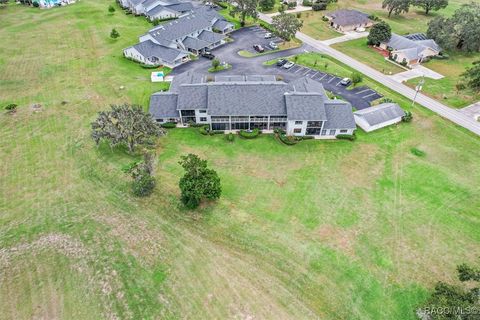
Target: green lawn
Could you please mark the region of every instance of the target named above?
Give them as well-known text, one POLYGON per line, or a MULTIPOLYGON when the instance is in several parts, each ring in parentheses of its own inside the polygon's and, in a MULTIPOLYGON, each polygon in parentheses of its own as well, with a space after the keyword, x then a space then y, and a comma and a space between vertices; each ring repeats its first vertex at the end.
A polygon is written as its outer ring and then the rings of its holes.
POLYGON ((377 51, 373 49, 367 45, 367 40, 363 38, 335 44, 332 47, 344 53, 373 68, 386 74, 394 74, 406 71, 406 70, 397 65, 385 60, 384 56, 383 56, 377 51))
POLYGON ((301 13, 301 18, 300 18, 303 22, 303 26, 301 32, 307 34, 316 39, 321 40, 326 40, 344 35, 330 28, 328 22, 323 21, 322 18, 325 12, 321 11, 308 11, 301 13))
MULTIPOLYGON (((83 0, 73 5, 49 10, 40 10, 11 4, 0 12, 0 106, 14 101, 20 105, 16 115, 0 113, 0 278, 0 319, 90 319, 107 318, 134 319, 416 319, 413 311, 438 280, 454 281, 456 264, 478 260, 480 236, 478 159, 480 155, 480 139, 422 108, 414 107, 414 121, 366 135, 359 131, 357 141, 304 141, 294 146, 284 146, 268 134, 252 140, 237 139, 231 144, 222 136, 202 136, 197 129, 173 129, 158 142, 157 190, 148 200, 131 197, 129 180, 120 169, 136 157, 103 145, 97 148, 90 137, 90 122, 111 103, 136 102, 146 107, 150 94, 165 87, 149 81, 150 72, 123 58, 120 50, 134 43, 150 27, 144 19, 125 15, 119 10, 111 17, 106 10, 113 1, 83 0), (223 197, 216 203, 206 203, 196 212, 185 211, 179 202, 178 180, 181 175, 180 156, 191 151, 207 159, 222 179, 223 197), (122 36, 114 42, 108 35, 114 26, 122 36), (411 154, 412 147, 425 152, 423 158, 411 154), (32 111, 31 104, 41 103, 41 111, 32 111)), ((351 73, 349 69, 330 60, 329 71, 351 73)), ((304 55, 302 63, 324 58, 304 55)), ((406 108, 409 102, 392 94, 406 108)), ((364 82, 384 90, 366 78, 364 82)))
MULTIPOLYGON (((449 53, 450 58, 446 60, 432 60, 422 65, 433 70, 445 76, 446 77, 439 80, 425 79, 425 84, 423 87, 423 92, 428 95, 450 106, 457 108, 462 108, 480 100, 480 93, 468 88, 457 93, 456 84, 464 81, 461 75, 468 67, 471 67, 474 61, 480 60, 480 53, 473 54, 455 53, 449 53)), ((414 88, 420 79, 412 79, 406 83, 414 88)))

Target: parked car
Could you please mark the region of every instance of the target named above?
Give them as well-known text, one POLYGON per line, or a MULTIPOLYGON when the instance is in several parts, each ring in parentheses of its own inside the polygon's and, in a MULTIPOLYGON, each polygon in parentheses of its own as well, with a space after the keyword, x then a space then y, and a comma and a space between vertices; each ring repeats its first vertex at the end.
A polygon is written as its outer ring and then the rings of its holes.
POLYGON ((341 85, 346 86, 350 85, 352 81, 350 80, 352 79, 346 78, 345 78, 341 80, 340 83, 341 85))
POLYGON ((272 36, 272 33, 268 32, 266 33, 265 33, 264 37, 265 39, 269 39, 272 38, 273 34, 272 36))
POLYGON ((216 56, 209 52, 203 52, 201 55, 201 56, 206 58, 210 60, 213 60, 215 57, 216 56))
POLYGON ((296 64, 290 61, 289 61, 287 62, 283 65, 284 70, 285 69, 289 69, 291 68, 296 64))
POLYGON ((270 47, 274 50, 278 49, 278 46, 274 41, 270 41, 269 46, 270 47))
POLYGON ((258 44, 255 45, 253 45, 253 47, 257 52, 262 53, 266 50, 260 45, 258 44))
POLYGON ((289 61, 285 59, 281 59, 277 61, 276 65, 280 67, 284 65, 289 61))

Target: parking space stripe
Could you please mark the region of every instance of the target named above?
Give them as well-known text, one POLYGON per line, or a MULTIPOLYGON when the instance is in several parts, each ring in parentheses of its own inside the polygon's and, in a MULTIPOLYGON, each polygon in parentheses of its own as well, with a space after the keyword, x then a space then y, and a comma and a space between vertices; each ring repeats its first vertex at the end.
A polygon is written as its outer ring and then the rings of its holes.
POLYGON ((303 70, 303 67, 300 67, 299 69, 294 72, 296 73, 300 71, 303 70))
POLYGON ((313 79, 319 72, 318 70, 316 73, 311 76, 309 76, 313 79))
POLYGON ((362 90, 358 92, 354 93, 356 94, 360 94, 364 93, 368 91, 374 91, 370 89, 365 89, 363 90, 362 90))
POLYGON ((323 80, 327 75, 328 74, 324 74, 319 80, 323 80))
POLYGON ((374 93, 372 93, 368 95, 361 97, 364 99, 377 94, 375 91, 374 93))
POLYGON ((333 76, 332 77, 328 82, 329 83, 330 83, 337 77, 333 76))
POLYGON ((302 75, 306 76, 309 72, 313 71, 311 69, 307 69, 307 72, 302 75))
POLYGON ((336 85, 336 86, 340 85, 340 84, 342 80, 340 80, 336 85))

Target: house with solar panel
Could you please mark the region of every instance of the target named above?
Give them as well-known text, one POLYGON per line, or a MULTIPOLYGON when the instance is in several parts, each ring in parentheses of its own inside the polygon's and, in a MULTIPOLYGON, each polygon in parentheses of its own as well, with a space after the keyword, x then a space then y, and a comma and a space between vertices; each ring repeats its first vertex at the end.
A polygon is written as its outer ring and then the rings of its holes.
POLYGON ((201 124, 208 125, 211 130, 221 130, 227 132, 258 129, 269 134, 275 129, 281 129, 286 131, 287 135, 298 136, 313 136, 318 139, 333 139, 340 134, 353 134, 356 127, 351 104, 345 101, 328 99, 322 84, 308 77, 304 77, 291 82, 278 81, 274 75, 245 75, 217 76, 214 80, 191 72, 187 72, 176 76, 173 80, 169 91, 156 93, 151 96, 149 112, 158 123, 174 122, 182 126, 187 126, 193 124, 201 124))
POLYGON ((176 67, 190 60, 190 54, 197 55, 215 48, 226 42, 227 34, 234 30, 234 25, 227 21, 213 9, 206 7, 201 7, 194 10, 190 13, 175 20, 167 22, 150 30, 139 38, 139 43, 133 46, 124 49, 124 56, 138 62, 148 65, 163 65, 172 68, 176 67))
POLYGON ((420 33, 403 36, 393 33, 392 32, 391 38, 386 42, 380 44, 380 48, 389 51, 390 58, 399 63, 409 66, 418 64, 431 57, 439 55, 442 50, 438 44, 433 39, 429 39, 426 35, 420 33))

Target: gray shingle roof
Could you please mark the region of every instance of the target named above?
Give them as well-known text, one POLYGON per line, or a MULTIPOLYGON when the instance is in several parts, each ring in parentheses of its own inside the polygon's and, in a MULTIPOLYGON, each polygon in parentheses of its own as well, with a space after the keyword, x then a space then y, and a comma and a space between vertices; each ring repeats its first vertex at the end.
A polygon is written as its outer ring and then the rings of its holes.
POLYGON ((324 103, 324 97, 321 93, 317 94, 311 93, 286 93, 285 96, 286 103, 287 115, 288 120, 314 120, 318 121, 322 120, 327 120, 326 115, 324 103))
POLYGON ((325 98, 327 97, 323 86, 320 82, 311 79, 307 77, 303 77, 295 80, 289 83, 289 90, 296 92, 309 92, 322 93, 325 98))
POLYGON ((168 9, 173 10, 179 12, 185 12, 193 10, 194 7, 193 6, 190 2, 182 2, 184 3, 180 3, 169 5, 167 7, 168 9))
POLYGON ((256 115, 260 116, 271 115, 286 115, 286 109, 284 95, 287 89, 287 85, 282 82, 239 82, 217 83, 213 82, 208 84, 208 113, 213 116, 240 115, 256 115))
POLYGON ((182 38, 197 31, 210 27, 211 25, 210 21, 193 15, 187 15, 176 20, 168 22, 157 27, 149 31, 149 33, 153 38, 157 40, 157 38, 171 41, 182 38))
POLYGON ((324 129, 356 129, 356 126, 350 103, 344 101, 338 100, 330 100, 325 103, 325 108, 327 119, 324 125, 324 129))
POLYGON ((150 6, 156 3, 160 4, 160 1, 158 0, 146 0, 142 2, 142 4, 145 8, 150 6))
POLYGON ((196 38, 190 37, 188 37, 184 39, 183 44, 184 44, 186 48, 191 49, 198 50, 206 48, 210 45, 210 43, 196 38))
POLYGON ((198 73, 196 73, 192 71, 188 71, 174 76, 169 89, 172 92, 179 92, 180 87, 182 84, 186 84, 203 83, 204 81, 204 76, 198 73))
POLYGON ((133 46, 136 50, 146 58, 155 57, 159 58, 167 62, 172 62, 181 57, 188 56, 188 53, 177 49, 162 46, 157 44, 150 40, 146 40, 148 41, 141 42, 133 46))
POLYGON ((218 20, 213 24, 213 28, 218 30, 223 31, 229 28, 233 28, 234 26, 233 24, 227 21, 223 20, 218 20))
POLYGON ((179 113, 177 109, 177 101, 178 97, 177 94, 169 92, 159 92, 152 95, 150 99, 149 112, 155 119, 179 117, 179 113))
POLYGON ((180 86, 178 94, 179 95, 177 108, 185 110, 200 109, 207 109, 207 88, 206 84, 185 84, 180 86))
POLYGON ((365 13, 355 10, 341 9, 325 15, 328 17, 331 17, 334 23, 341 26, 348 26, 368 23, 370 21, 368 17, 369 15, 365 13))
POLYGON ((393 103, 386 103, 353 112, 355 116, 362 118, 371 126, 372 126, 386 122, 395 119, 399 117, 403 117, 405 114, 404 110, 397 104, 393 103))
POLYGON ((412 60, 421 58, 421 52, 427 48, 430 48, 440 53, 441 49, 435 41, 431 39, 423 40, 413 40, 403 36, 397 35, 399 34, 392 33, 390 40, 385 44, 389 47, 397 51, 403 52, 408 58, 412 60))
POLYGON ((205 41, 211 44, 219 42, 225 38, 225 36, 221 34, 212 32, 210 31, 204 30, 198 35, 198 39, 205 41))
POLYGON ((172 9, 169 8, 171 7, 166 7, 162 5, 157 5, 157 6, 153 8, 144 14, 148 17, 152 17, 156 15, 164 10, 166 10, 172 12, 172 14, 178 14, 180 13, 172 9))

